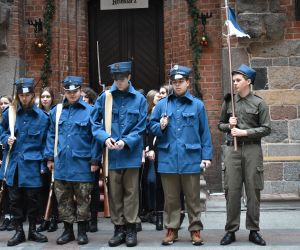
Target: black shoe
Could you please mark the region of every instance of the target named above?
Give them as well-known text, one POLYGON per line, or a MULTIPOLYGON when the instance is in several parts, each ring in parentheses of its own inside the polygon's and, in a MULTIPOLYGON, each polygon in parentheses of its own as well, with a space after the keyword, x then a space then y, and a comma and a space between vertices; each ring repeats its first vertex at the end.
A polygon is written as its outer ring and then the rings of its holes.
POLYGON ((42 220, 42 221, 40 225, 37 229, 36 231, 39 232, 43 232, 49 229, 50 221, 42 220))
POLYGON ((91 219, 89 223, 89 232, 97 232, 98 230, 97 223, 98 225, 97 220, 98 219, 91 219))
POLYGON ((157 212, 156 215, 156 230, 159 231, 163 230, 163 212, 157 212))
POLYGON ((5 231, 10 223, 10 222, 9 218, 5 218, 3 221, 2 225, 0 227, 0 231, 5 231))
POLYGON ((223 238, 222 239, 220 243, 220 245, 228 245, 234 242, 235 242, 236 238, 235 240, 235 233, 233 232, 227 232, 223 238))
POLYGON ((50 222, 49 227, 47 231, 49 232, 53 232, 57 230, 58 229, 57 220, 55 217, 52 217, 50 220, 50 222))
POLYGON ((148 222, 152 224, 156 224, 156 214, 153 210, 152 212, 149 212, 148 217, 148 222))
POLYGON ((142 226, 141 221, 140 223, 136 223, 136 230, 137 232, 141 232, 142 230, 142 226))
POLYGON ((110 239, 108 243, 110 247, 115 247, 120 245, 124 243, 125 243, 126 234, 125 233, 125 229, 124 225, 115 225, 114 234, 114 236, 110 239))
POLYGON ((16 232, 13 237, 9 240, 8 239, 7 246, 15 246, 21 243, 26 241, 25 236, 25 235, 22 225, 17 225, 16 228, 16 232))
POLYGON ((58 238, 56 242, 58 245, 62 245, 75 240, 75 238, 73 228, 73 224, 65 222, 64 223, 64 231, 62 235, 58 238))
POLYGON ((7 231, 11 231, 15 230, 15 226, 13 225, 12 220, 9 220, 9 223, 6 229, 7 231))
POLYGON ((249 237, 249 241, 250 241, 258 245, 265 246, 266 244, 265 240, 262 237, 257 231, 250 231, 249 237))
POLYGON ((127 224, 126 227, 126 243, 127 247, 133 247, 137 245, 137 237, 136 224, 127 224))
POLYGON ((79 245, 83 245, 88 243, 88 238, 86 232, 86 223, 85 221, 81 221, 79 222, 78 223, 78 234, 77 241, 79 245))
POLYGON ((41 243, 46 242, 48 242, 48 240, 46 236, 36 231, 36 226, 35 222, 29 222, 28 241, 29 240, 41 243))

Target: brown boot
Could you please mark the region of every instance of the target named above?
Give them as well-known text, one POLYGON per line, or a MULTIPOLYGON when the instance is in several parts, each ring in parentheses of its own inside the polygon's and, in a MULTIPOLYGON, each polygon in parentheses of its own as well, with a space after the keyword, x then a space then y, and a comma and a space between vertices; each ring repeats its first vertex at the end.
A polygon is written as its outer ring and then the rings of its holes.
POLYGON ((203 240, 201 238, 200 231, 198 230, 196 231, 191 231, 191 238, 192 244, 198 246, 203 244, 203 240))
POLYGON ((162 245, 171 245, 176 241, 178 240, 178 229, 168 228, 165 236, 162 242, 162 245))

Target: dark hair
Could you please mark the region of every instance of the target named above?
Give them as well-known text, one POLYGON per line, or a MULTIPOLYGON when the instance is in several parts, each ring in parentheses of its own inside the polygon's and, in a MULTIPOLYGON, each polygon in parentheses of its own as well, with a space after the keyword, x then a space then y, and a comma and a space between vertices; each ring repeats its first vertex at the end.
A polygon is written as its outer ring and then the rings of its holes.
POLYGON ((54 92, 48 87, 44 87, 46 88, 42 88, 40 91, 39 96, 39 106, 43 111, 44 109, 44 108, 41 101, 41 96, 45 91, 49 92, 49 93, 51 97, 51 102, 50 109, 54 104, 54 92))
POLYGON ((89 104, 94 104, 96 100, 97 96, 97 94, 94 90, 89 87, 86 87, 82 89, 82 93, 83 91, 87 96, 89 104))

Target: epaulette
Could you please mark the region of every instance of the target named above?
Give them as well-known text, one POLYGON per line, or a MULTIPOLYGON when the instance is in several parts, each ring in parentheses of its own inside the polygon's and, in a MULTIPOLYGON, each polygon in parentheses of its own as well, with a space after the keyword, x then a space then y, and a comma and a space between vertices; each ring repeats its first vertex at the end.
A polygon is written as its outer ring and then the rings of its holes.
POLYGON ((252 94, 255 96, 261 99, 264 99, 262 97, 255 94, 252 94))

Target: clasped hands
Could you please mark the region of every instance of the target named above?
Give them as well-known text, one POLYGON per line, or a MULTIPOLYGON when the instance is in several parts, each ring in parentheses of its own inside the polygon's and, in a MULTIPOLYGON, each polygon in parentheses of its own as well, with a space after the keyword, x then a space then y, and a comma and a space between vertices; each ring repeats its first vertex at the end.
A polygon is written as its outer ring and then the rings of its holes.
POLYGON ((114 139, 110 137, 111 138, 106 139, 105 144, 108 149, 113 150, 122 150, 124 148, 125 144, 126 143, 122 140, 115 141, 114 139))

